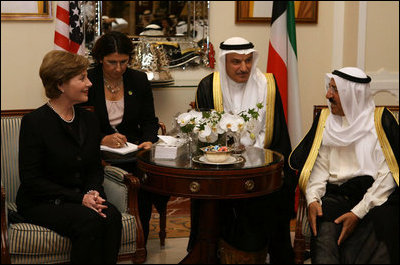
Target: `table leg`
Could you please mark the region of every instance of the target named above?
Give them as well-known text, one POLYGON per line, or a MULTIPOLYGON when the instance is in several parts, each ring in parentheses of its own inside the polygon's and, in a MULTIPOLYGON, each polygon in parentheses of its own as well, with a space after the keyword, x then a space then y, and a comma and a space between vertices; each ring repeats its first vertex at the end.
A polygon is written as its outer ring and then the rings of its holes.
POLYGON ((198 238, 193 248, 187 255, 180 263, 185 264, 217 264, 219 260, 217 256, 219 235, 220 235, 220 227, 218 211, 218 200, 210 200, 202 199, 199 200, 200 210, 200 214, 198 238))

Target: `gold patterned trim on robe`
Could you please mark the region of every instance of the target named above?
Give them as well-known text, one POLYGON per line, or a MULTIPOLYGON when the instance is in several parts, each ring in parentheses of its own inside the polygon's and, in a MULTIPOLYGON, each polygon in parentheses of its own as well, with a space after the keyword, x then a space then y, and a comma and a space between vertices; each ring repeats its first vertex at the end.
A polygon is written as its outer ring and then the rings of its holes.
POLYGON ((221 112, 224 110, 223 105, 222 93, 220 79, 220 73, 218 72, 214 72, 213 79, 213 92, 214 108, 216 111, 221 112))
POLYGON ((276 88, 275 81, 274 77, 272 73, 265 73, 265 76, 267 80, 267 90, 266 111, 266 118, 265 131, 264 148, 269 148, 272 142, 274 125, 274 112, 275 108, 276 88))
POLYGON ((299 180, 299 186, 303 193, 304 194, 305 194, 306 188, 310 175, 315 163, 321 144, 323 136, 323 132, 325 127, 325 124, 326 120, 330 113, 330 110, 327 108, 321 110, 321 112, 317 127, 317 128, 312 146, 310 152, 301 172, 299 180))
POLYGON ((396 183, 398 187, 399 185, 399 168, 398 164, 384 130, 381 122, 384 109, 384 107, 376 107, 374 115, 375 127, 378 137, 379 142, 389 168, 396 183))

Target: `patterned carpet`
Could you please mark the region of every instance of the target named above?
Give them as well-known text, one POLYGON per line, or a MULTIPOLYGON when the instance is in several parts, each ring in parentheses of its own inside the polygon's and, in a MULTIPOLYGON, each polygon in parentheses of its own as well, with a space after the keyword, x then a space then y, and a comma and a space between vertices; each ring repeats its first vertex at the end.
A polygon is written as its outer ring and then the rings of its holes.
MULTIPOLYGON (((173 238, 188 237, 190 232, 190 199, 186 198, 178 197, 172 197, 168 203, 167 207, 166 230, 166 238, 173 238)), ((150 221, 149 239, 158 238, 159 228, 159 215, 155 209, 153 209, 152 217, 150 221)))
MULTIPOLYGON (((166 228, 166 237, 169 238, 173 238, 188 237, 190 232, 190 216, 169 216, 167 217, 166 228)), ((159 228, 159 218, 158 214, 155 215, 158 215, 151 218, 150 224, 149 239, 151 239, 158 238, 159 228)))
MULTIPOLYGON (((166 238, 173 238, 188 237, 190 232, 190 200, 186 198, 176 197, 172 197, 168 203, 167 208, 166 233, 166 238)), ((153 239, 158 238, 159 228, 159 215, 156 210, 153 209, 152 217, 150 221, 149 239, 153 239)), ((295 219, 292 219, 290 225, 290 229, 292 232, 295 231, 295 219)))

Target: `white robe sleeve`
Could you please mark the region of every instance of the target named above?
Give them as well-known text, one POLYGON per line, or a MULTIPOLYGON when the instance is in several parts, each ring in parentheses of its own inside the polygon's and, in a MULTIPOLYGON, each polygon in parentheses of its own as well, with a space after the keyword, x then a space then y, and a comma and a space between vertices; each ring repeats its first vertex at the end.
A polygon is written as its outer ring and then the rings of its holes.
POLYGON ((324 195, 326 191, 326 185, 328 181, 329 175, 329 170, 328 172, 329 166, 329 148, 321 146, 315 163, 309 178, 306 188, 306 194, 307 206, 312 202, 317 201, 322 205, 321 199, 324 195))
POLYGON ((396 188, 396 184, 385 160, 382 161, 382 162, 376 178, 372 186, 368 189, 363 198, 351 211, 361 219, 375 206, 379 206, 386 202, 389 196, 394 190, 396 188))

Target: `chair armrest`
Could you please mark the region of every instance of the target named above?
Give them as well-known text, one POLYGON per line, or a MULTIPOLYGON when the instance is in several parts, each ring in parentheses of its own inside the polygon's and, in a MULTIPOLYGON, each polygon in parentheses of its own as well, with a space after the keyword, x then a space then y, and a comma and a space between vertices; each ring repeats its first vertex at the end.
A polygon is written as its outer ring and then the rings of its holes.
POLYGON ((162 122, 157 123, 159 124, 159 129, 161 129, 161 135, 166 135, 166 127, 164 123, 162 122))
POLYGON ((124 177, 124 182, 125 184, 128 188, 128 195, 127 212, 132 215, 138 214, 139 213, 138 202, 138 196, 140 185, 140 181, 137 177, 130 173, 127 173, 124 177))
POLYGON ((104 188, 105 188, 108 201, 109 201, 118 207, 122 203, 124 204, 119 211, 126 212, 132 215, 138 214, 138 194, 140 186, 140 180, 136 177, 124 170, 120 168, 113 166, 104 166, 105 177, 104 188), (118 191, 116 190, 110 189, 109 185, 118 186, 118 191), (121 193, 121 190, 125 192, 121 193))
POLYGON ((129 174, 128 172, 120 168, 113 166, 108 165, 104 167, 104 187, 108 201, 115 205, 121 213, 127 213, 131 214, 138 210, 129 206, 131 200, 137 200, 137 196, 138 190, 135 186, 135 184, 130 184, 129 177, 128 179, 129 174))
POLYGON ((4 264, 11 264, 11 261, 9 251, 8 230, 7 220, 5 202, 5 190, 2 184, 1 186, 1 263, 4 264))
POLYGON ((306 245, 310 245, 306 243, 306 237, 303 232, 303 229, 305 225, 309 226, 307 218, 307 205, 306 200, 304 194, 300 191, 297 214, 296 219, 296 225, 294 241, 294 247, 293 245, 295 256, 295 264, 303 264, 304 262, 305 257, 306 245))
POLYGON ((122 213, 127 213, 135 217, 137 229, 137 237, 136 239, 137 249, 142 249, 146 254, 144 236, 143 229, 140 218, 139 214, 138 201, 138 196, 140 185, 140 180, 135 176, 120 168, 112 166, 104 166, 104 177, 105 175, 104 183, 104 187, 107 197, 108 201, 115 205, 122 213))

